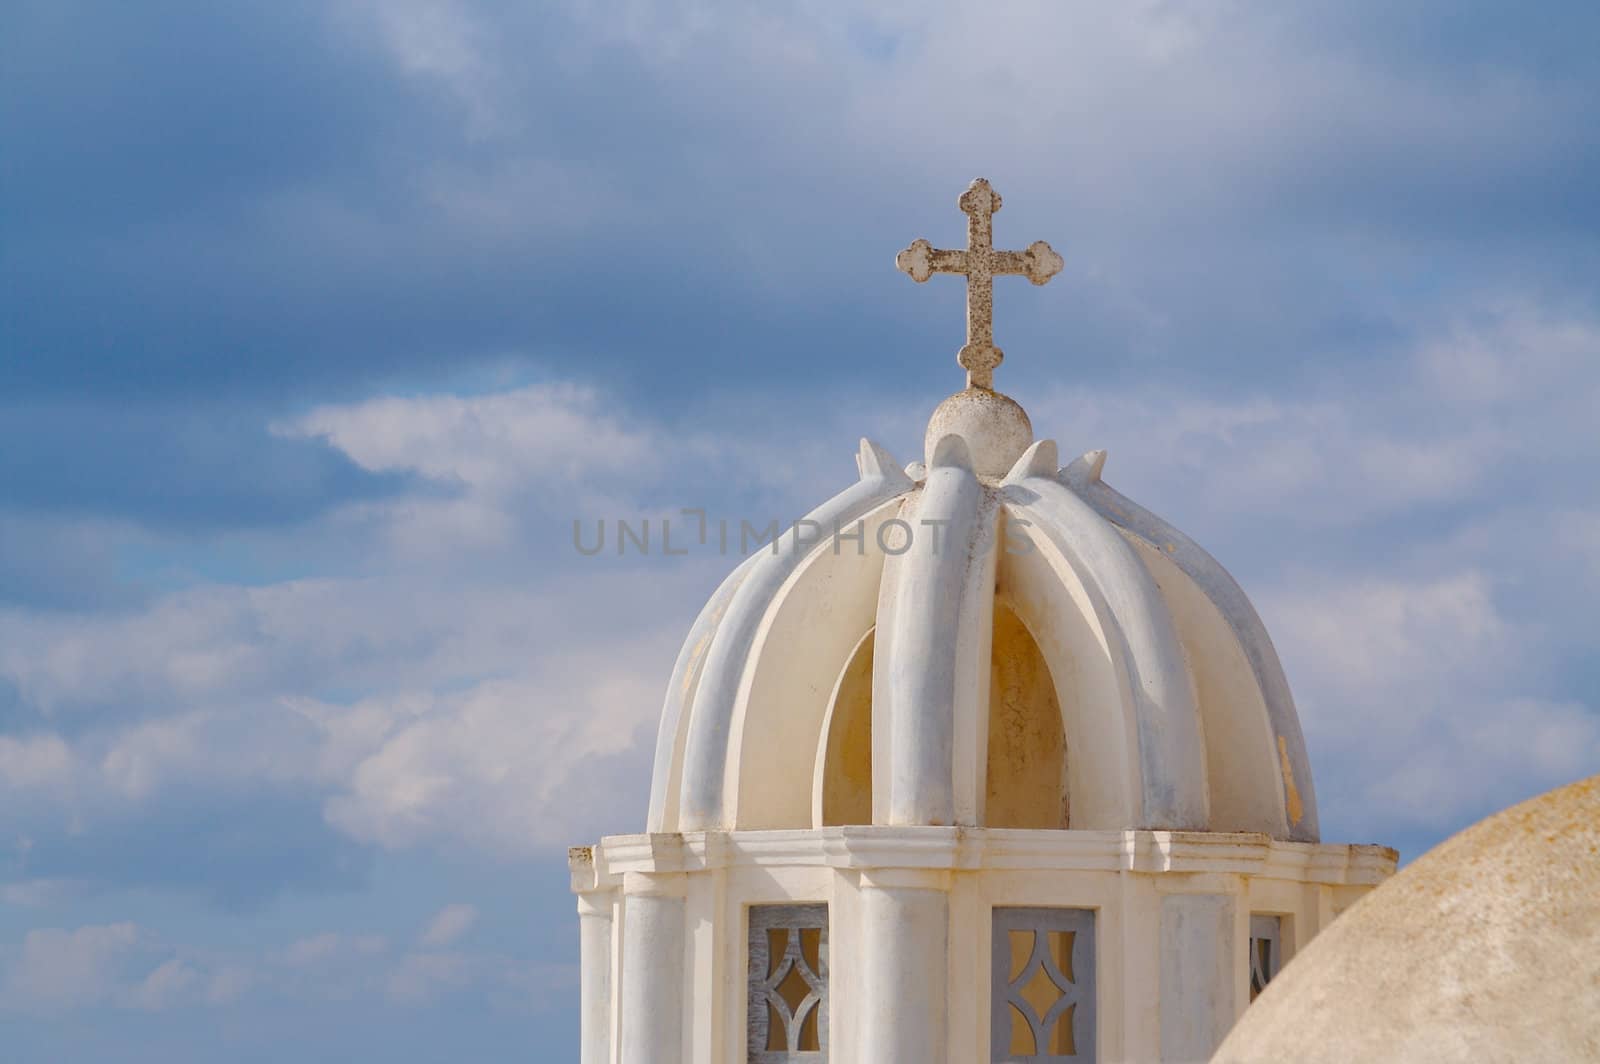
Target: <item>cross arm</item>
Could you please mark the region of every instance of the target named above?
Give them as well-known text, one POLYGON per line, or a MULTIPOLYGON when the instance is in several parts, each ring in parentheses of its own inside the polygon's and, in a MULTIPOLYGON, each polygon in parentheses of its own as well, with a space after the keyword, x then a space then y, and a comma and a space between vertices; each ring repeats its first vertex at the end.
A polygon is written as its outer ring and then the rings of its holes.
POLYGON ((1024 251, 994 251, 991 257, 992 273, 998 275, 1025 275, 1033 285, 1043 285, 1064 267, 1063 259, 1044 241, 1037 241, 1024 251))
POLYGON ((896 256, 896 266, 918 283, 926 282, 934 273, 967 273, 969 268, 969 253, 964 250, 935 249, 926 239, 918 239, 896 256))

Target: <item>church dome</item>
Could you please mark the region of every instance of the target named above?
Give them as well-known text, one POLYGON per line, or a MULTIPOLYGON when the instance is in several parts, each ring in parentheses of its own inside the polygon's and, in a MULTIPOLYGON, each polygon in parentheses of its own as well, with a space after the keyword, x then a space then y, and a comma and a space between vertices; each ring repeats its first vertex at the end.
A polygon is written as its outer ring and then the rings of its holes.
POLYGON ((1576 1062, 1600 1059, 1600 830, 1600 776, 1593 776, 1505 810, 1445 841, 1356 904, 1306 947, 1252 1004, 1212 1060, 1217 1062, 1477 1061, 1576 1062))
POLYGON ((879 444, 861 441, 857 481, 738 566, 694 621, 669 683, 655 758, 649 818, 650 832, 807 828, 859 824, 1260 832, 1291 841, 1318 841, 1316 805, 1302 735, 1287 682, 1262 622, 1236 581, 1194 541, 1104 482, 1102 450, 1060 467, 1054 441, 1032 442, 1008 471, 995 472, 974 460, 995 442, 948 430, 931 440, 926 462, 902 468, 879 444))
POLYGON ((966 278, 965 387, 932 413, 921 458, 903 467, 879 444, 861 440, 856 481, 751 555, 727 577, 692 624, 669 681, 655 755, 647 830, 572 849, 568 865, 579 901, 584 1061, 635 1064, 833 1059, 899 1064, 989 1060, 1205 1060, 1281 963, 1395 868, 1392 849, 1320 843, 1309 765, 1289 687, 1261 620, 1234 579, 1196 543, 1104 482, 1105 452, 1094 450, 1064 465, 1018 403, 994 390, 993 280, 1008 275, 1044 285, 1064 264, 1044 240, 1017 251, 994 247, 992 223, 1002 198, 979 178, 956 201, 968 223, 964 249, 915 240, 895 261, 917 283, 942 273, 966 278))

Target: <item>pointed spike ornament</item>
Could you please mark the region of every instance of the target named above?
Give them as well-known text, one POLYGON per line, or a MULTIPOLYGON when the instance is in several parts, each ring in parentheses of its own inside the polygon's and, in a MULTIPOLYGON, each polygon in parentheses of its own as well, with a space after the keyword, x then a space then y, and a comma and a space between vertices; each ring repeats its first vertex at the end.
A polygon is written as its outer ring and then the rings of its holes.
POLYGON ((1070 463, 1060 471, 1059 477, 1072 487, 1084 487, 1100 481, 1107 454, 1105 449, 1090 450, 1070 463))
POLYGON ((1003 352, 993 342, 992 279, 998 275, 1025 275, 1033 285, 1043 285, 1064 267, 1063 259, 1045 241, 1036 241, 1024 251, 995 250, 992 243, 992 215, 1001 209, 1002 199, 985 178, 977 178, 958 200, 958 205, 968 218, 968 244, 965 250, 936 249, 926 239, 918 239, 896 256, 896 266, 918 283, 926 282, 934 273, 963 274, 967 279, 967 338, 957 357, 958 362, 968 373, 968 387, 993 389, 993 372, 1003 359, 1003 352))
POLYGON ((858 473, 861 480, 880 480, 888 483, 903 482, 906 487, 911 486, 912 481, 901 469, 898 462, 888 450, 878 443, 864 437, 860 441, 856 459, 858 473))
POLYGON ((1058 449, 1055 441, 1046 439, 1035 442, 1021 456, 1004 479, 1004 483, 1015 483, 1030 477, 1044 476, 1051 477, 1055 475, 1059 462, 1058 449))

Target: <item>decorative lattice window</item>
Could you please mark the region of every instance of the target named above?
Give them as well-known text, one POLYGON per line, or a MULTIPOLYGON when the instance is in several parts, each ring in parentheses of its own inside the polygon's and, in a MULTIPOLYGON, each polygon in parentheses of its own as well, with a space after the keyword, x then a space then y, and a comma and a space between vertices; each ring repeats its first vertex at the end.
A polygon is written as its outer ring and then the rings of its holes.
POLYGON ((1250 1000, 1254 1000, 1277 973, 1281 962, 1281 940, 1282 920, 1281 916, 1252 914, 1249 949, 1250 965, 1250 1000))
POLYGON ((752 906, 749 911, 747 1032, 749 1064, 779 1064, 783 1062, 823 1062, 827 1060, 828 1022, 828 909, 825 904, 752 906))
POLYGON ((1082 909, 1046 908, 996 908, 993 913, 991 1016, 991 1060, 997 1064, 1054 1064, 1058 1062, 1095 1060, 1096 1019, 1095 1014, 1094 911, 1082 909))

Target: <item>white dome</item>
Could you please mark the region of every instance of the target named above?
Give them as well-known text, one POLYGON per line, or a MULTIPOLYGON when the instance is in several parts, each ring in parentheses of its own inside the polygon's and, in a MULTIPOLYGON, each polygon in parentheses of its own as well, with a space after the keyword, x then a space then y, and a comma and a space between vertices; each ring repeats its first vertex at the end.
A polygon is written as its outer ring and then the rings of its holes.
POLYGON ((1556 1064, 1600 1060, 1600 834, 1600 776, 1593 776, 1512 807, 1467 829, 1434 848, 1344 913, 1290 962, 1248 1009, 1213 1058, 1213 1064, 1293 1060, 1301 1063, 1514 1061, 1556 1064))
POLYGON ((772 549, 761 548, 726 578, 694 623, 670 679, 655 759, 649 832, 806 828, 850 824, 1240 831, 1311 843, 1319 838, 1309 765, 1289 688, 1264 626, 1235 580, 1198 545, 1100 480, 1105 452, 1092 452, 1059 470, 1053 441, 1034 442, 1003 477, 976 470, 966 438, 952 433, 933 441, 927 463, 902 470, 881 446, 862 440, 858 482, 815 510, 772 549))

